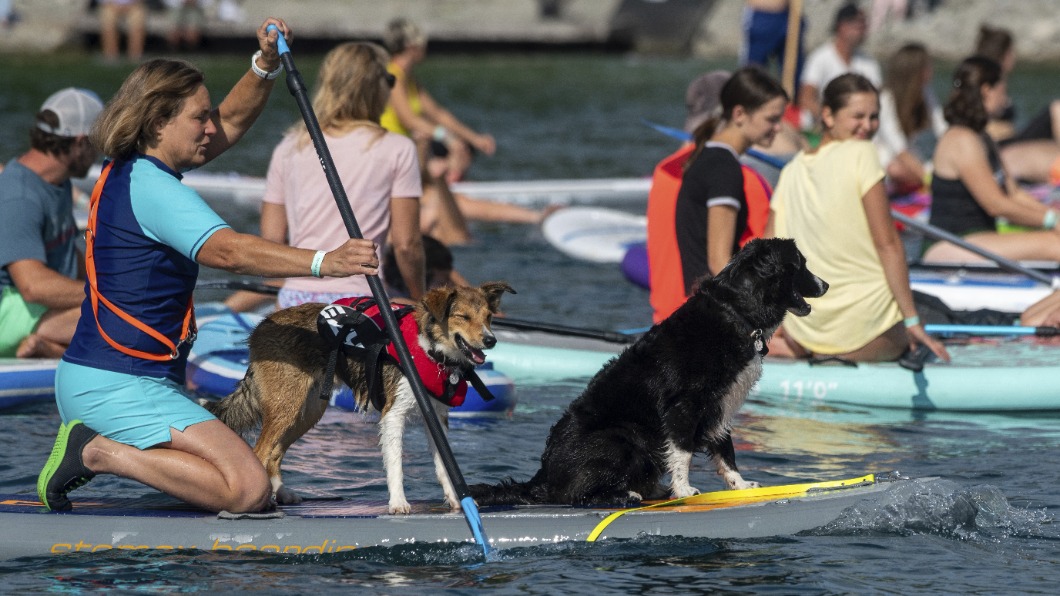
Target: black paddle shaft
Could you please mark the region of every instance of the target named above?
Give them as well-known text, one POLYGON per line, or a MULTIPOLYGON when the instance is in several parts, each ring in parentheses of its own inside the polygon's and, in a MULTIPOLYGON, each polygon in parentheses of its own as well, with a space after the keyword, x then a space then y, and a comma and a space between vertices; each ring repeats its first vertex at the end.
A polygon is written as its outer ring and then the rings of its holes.
MULTIPOLYGON (((399 361, 403 367, 430 434, 441 457, 447 473, 460 500, 471 495, 455 459, 440 423, 431 405, 430 400, 400 330, 399 325, 378 275, 365 275, 382 316, 387 333, 396 349, 399 361)), ((351 238, 362 239, 363 235, 358 225, 315 114, 312 108, 304 82, 289 51, 279 54, 286 70, 286 81, 289 90, 296 100, 314 145, 344 223, 351 238)))

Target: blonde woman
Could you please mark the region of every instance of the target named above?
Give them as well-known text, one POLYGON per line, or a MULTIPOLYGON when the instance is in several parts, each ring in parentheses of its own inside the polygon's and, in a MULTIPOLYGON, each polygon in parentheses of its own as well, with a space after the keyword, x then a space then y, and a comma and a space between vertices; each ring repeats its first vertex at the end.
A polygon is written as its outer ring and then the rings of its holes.
MULTIPOLYGON (((418 300, 425 290, 426 277, 419 219, 422 187, 416 148, 410 138, 387 131, 379 124, 395 79, 387 71, 388 54, 376 44, 351 42, 336 47, 324 58, 312 103, 351 206, 364 237, 374 241, 381 249, 388 241, 392 244, 399 270, 408 287, 410 299, 418 300)), ((339 246, 349 237, 305 126, 301 123, 294 125, 273 152, 267 175, 267 189, 262 204, 261 233, 265 239, 297 246, 339 246)), ((281 308, 307 302, 330 302, 342 297, 372 295, 364 276, 336 279, 300 277, 286 279, 277 301, 281 308)))

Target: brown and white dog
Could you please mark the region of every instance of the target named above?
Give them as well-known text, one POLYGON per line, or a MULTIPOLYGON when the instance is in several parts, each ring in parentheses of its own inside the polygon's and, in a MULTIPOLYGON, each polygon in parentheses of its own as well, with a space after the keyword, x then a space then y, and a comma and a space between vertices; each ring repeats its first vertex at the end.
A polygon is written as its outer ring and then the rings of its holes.
MULTIPOLYGON (((373 400, 368 391, 374 383, 367 372, 375 367, 366 363, 371 356, 357 348, 342 350, 333 364, 334 378, 325 379, 331 353, 344 341, 348 345, 355 341, 351 329, 328 319, 338 340, 329 338, 322 310, 333 315, 336 307, 318 303, 309 303, 277 311, 262 321, 249 337, 250 361, 246 375, 234 392, 221 401, 203 404, 233 430, 242 433, 262 425, 254 451, 268 472, 278 504, 300 503, 301 498, 283 484, 280 466, 287 449, 320 420, 329 402, 321 396, 337 379, 352 388, 359 409, 367 413, 369 406, 381 412, 379 424, 380 441, 389 494, 388 513, 410 513, 410 506, 404 494, 402 464, 403 437, 406 418, 419 411, 409 382, 392 358, 381 358, 381 399, 373 400)), ((414 338, 406 341, 414 355, 419 346, 430 360, 427 373, 418 360, 417 366, 430 393, 432 381, 426 377, 433 374, 452 390, 486 359, 482 350, 493 347, 497 341, 491 330, 492 317, 498 310, 503 292, 516 293, 506 282, 488 282, 478 287, 444 287, 430 290, 408 315, 415 320, 414 338)), ((455 511, 461 507, 433 440, 429 440, 437 477, 448 505, 455 511)), ((447 428, 449 405, 437 399, 430 400, 443 428, 447 428)))

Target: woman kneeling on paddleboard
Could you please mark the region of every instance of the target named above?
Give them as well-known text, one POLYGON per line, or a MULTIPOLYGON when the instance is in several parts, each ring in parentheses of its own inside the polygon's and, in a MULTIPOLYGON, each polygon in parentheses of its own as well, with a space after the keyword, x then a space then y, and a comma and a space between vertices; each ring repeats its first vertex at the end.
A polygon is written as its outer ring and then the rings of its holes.
POLYGON ((70 509, 68 493, 102 472, 137 480, 193 505, 214 511, 246 512, 267 508, 271 489, 265 470, 243 439, 186 396, 183 390, 187 356, 195 336, 192 296, 200 264, 238 273, 274 277, 375 275, 378 263, 373 241, 351 240, 330 252, 294 248, 231 230, 193 190, 181 184, 181 173, 211 161, 241 138, 263 109, 281 68, 276 33, 266 31, 273 24, 290 40, 286 23, 269 17, 256 32, 260 50, 252 57, 251 66, 217 108, 212 108, 202 72, 184 61, 157 59, 141 64, 127 79, 97 120, 92 136, 97 147, 109 158, 92 194, 86 243, 87 295, 74 337, 55 373, 56 397, 62 422, 53 450, 38 479, 37 494, 49 510, 70 509))

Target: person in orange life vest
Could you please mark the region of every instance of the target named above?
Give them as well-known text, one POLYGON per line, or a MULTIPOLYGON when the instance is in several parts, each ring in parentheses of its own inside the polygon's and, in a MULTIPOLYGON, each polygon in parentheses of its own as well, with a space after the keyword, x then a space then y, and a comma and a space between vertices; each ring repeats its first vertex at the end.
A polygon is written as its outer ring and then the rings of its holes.
POLYGON ((195 331, 192 298, 200 264, 238 273, 273 277, 314 276, 342 277, 377 273, 378 263, 374 241, 350 239, 329 252, 292 247, 233 231, 193 190, 181 183, 182 173, 211 161, 242 138, 264 108, 281 69, 276 32, 266 31, 273 24, 290 41, 290 33, 284 21, 268 17, 256 31, 257 47, 248 70, 214 109, 201 71, 185 61, 155 58, 140 65, 127 78, 97 120, 90 137, 102 153, 110 157, 93 192, 86 241, 87 296, 75 334, 55 373, 56 401, 63 424, 37 482, 38 495, 48 510, 70 509, 69 493, 102 472, 133 479, 188 503, 210 511, 246 512, 267 508, 272 490, 266 473, 247 443, 184 393, 185 367, 195 331))
POLYGON ((770 186, 754 169, 739 163, 738 157, 754 144, 768 146, 778 132, 788 98, 780 84, 758 67, 746 67, 731 75, 724 71, 712 71, 693 81, 685 96, 689 112, 685 130, 694 130, 694 140, 660 162, 654 171, 647 211, 647 247, 653 320, 658 323, 684 303, 696 278, 719 271, 738 248, 752 238, 762 236, 768 217, 770 186))

